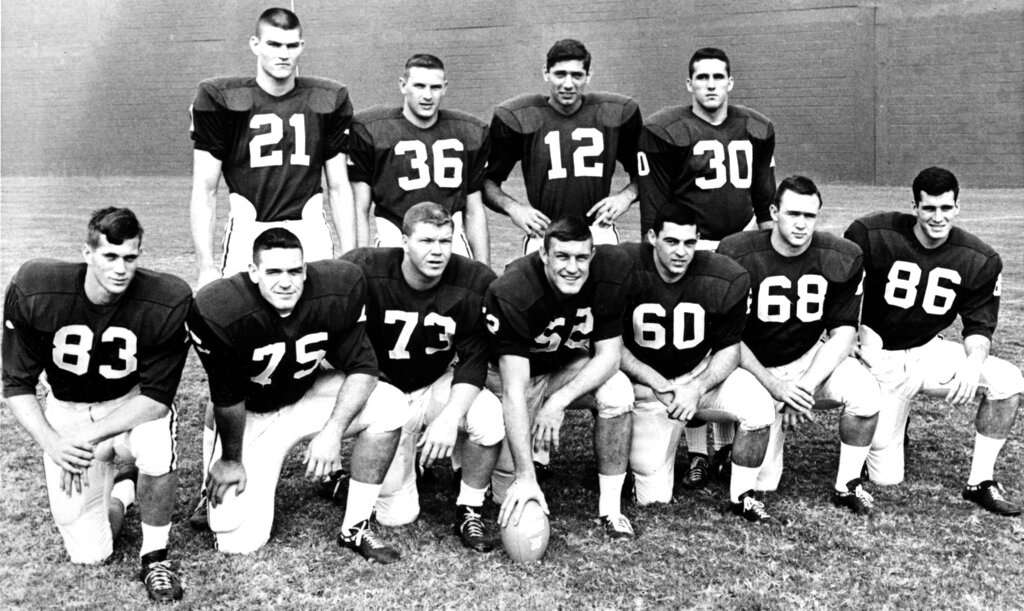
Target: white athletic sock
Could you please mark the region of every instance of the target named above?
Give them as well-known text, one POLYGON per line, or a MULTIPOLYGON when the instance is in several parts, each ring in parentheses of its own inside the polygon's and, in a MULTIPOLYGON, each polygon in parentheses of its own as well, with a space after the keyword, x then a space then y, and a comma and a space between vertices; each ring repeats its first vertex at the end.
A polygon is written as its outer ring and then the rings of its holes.
POLYGON ((135 482, 130 479, 125 479, 114 485, 111 491, 111 498, 116 499, 121 502, 126 512, 136 499, 136 489, 135 482))
POLYGON ((621 514, 620 499, 621 493, 625 478, 625 473, 617 475, 605 475, 599 473, 599 516, 609 516, 621 514))
POLYGON ((216 434, 214 430, 204 426, 203 430, 202 445, 203 462, 202 467, 203 476, 201 486, 201 494, 206 495, 206 482, 208 471, 212 463, 212 459, 216 438, 216 434))
POLYGON ((972 461, 971 471, 968 480, 968 485, 977 485, 984 481, 994 479, 994 465, 998 455, 1005 442, 1005 439, 996 439, 977 433, 975 441, 975 446, 972 461))
POLYGON ((835 484, 835 490, 842 492, 848 492, 847 484, 852 480, 859 478, 868 454, 870 451, 870 445, 861 447, 859 446, 852 446, 841 442, 840 446, 839 463, 835 484))
POLYGON ((456 501, 457 505, 467 506, 479 508, 483 505, 487 487, 478 489, 470 486, 463 480, 460 484, 460 492, 456 501))
POLYGON ((733 462, 731 466, 730 493, 730 501, 738 504, 740 495, 755 488, 755 486, 760 467, 747 467, 741 466, 733 462))
POLYGON ((143 523, 141 524, 142 536, 142 541, 140 549, 140 557, 157 550, 166 549, 168 541, 171 524, 169 523, 163 526, 154 526, 143 523))
POLYGON ((346 503, 346 508, 342 523, 342 531, 347 533, 357 524, 370 518, 383 484, 369 484, 350 479, 346 503))
POLYGON ((708 455, 707 438, 707 426, 703 425, 698 427, 684 427, 688 453, 696 453, 708 455))
POLYGON ((735 434, 735 423, 720 423, 716 422, 712 424, 712 448, 716 453, 722 448, 733 443, 735 434))

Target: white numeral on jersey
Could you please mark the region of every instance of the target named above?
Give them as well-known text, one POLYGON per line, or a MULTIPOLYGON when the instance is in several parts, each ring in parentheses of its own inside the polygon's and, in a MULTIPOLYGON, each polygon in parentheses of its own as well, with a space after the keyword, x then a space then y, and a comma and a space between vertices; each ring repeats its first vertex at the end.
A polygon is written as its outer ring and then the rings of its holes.
MULTIPOLYGON (((314 372, 326 354, 326 350, 310 350, 310 345, 328 340, 328 332, 317 332, 306 335, 296 340, 295 347, 296 354, 295 361, 299 365, 312 364, 309 368, 298 371, 293 374, 293 379, 300 379, 314 372)), ((277 342, 255 349, 252 354, 252 362, 259 362, 267 358, 267 365, 262 372, 251 378, 252 383, 263 385, 269 385, 273 374, 281 362, 286 352, 286 342, 277 342)))
MULTIPOLYGON (((673 307, 672 317, 673 345, 678 350, 689 349, 700 344, 705 336, 705 310, 698 304, 682 302, 673 307)), ((633 311, 632 320, 635 341, 642 347, 655 350, 663 348, 666 343, 666 330, 663 320, 666 315, 665 308, 661 304, 649 303, 640 305, 633 311), (644 320, 650 314, 655 320, 644 320)))
MULTIPOLYGON (((458 139, 443 139, 435 142, 431 148, 433 160, 433 180, 441 188, 457 188, 462 184, 463 160, 459 157, 445 157, 444 152, 449 151, 464 151, 464 144, 458 139)), ((431 169, 428 163, 428 154, 425 142, 415 140, 397 142, 395 149, 395 155, 402 155, 412 153, 410 164, 417 174, 414 178, 401 176, 398 180, 398 185, 404 190, 409 191, 422 189, 429 185, 431 178, 431 169)))
MULTIPOLYGON (((904 261, 896 261, 890 269, 884 294, 885 301, 891 305, 904 309, 912 308, 916 301, 922 270, 916 263, 904 261)), ((927 313, 933 315, 943 315, 951 308, 956 298, 955 288, 940 286, 940 281, 947 280, 953 285, 960 285, 961 277, 957 271, 944 268, 934 268, 928 275, 921 307, 927 313)))
POLYGON ((310 367, 304 370, 297 371, 293 376, 294 379, 299 379, 313 373, 319 365, 321 361, 326 354, 326 350, 322 349, 309 351, 310 344, 327 341, 328 337, 328 332, 317 332, 305 336, 296 341, 296 360, 298 364, 313 363, 310 367))
POLYGON ((269 356, 267 365, 263 371, 250 379, 254 383, 265 386, 270 384, 272 375, 281 361, 284 355, 286 350, 284 342, 277 342, 253 350, 252 360, 258 363, 269 356))
MULTIPOLYGON (((763 280, 758 289, 757 306, 757 316, 762 322, 779 323, 788 321, 792 314, 792 307, 789 298, 782 294, 773 294, 772 289, 779 288, 785 290, 791 288, 792 284, 791 280, 784 276, 772 276, 763 280)), ((797 283, 796 317, 801 321, 808 323, 822 319, 827 287, 827 280, 820 275, 810 274, 801 277, 797 283)))
MULTIPOLYGON (((263 148, 274 145, 280 142, 283 136, 283 120, 275 114, 259 114, 252 117, 249 125, 250 129, 258 129, 266 125, 270 126, 270 131, 254 136, 249 144, 250 168, 278 166, 283 165, 283 153, 279 150, 273 150, 264 155, 263 148)), ((305 114, 294 114, 289 119, 289 124, 295 132, 295 151, 290 157, 290 164, 309 166, 311 157, 305 152, 306 143, 305 114)))
MULTIPOLYGON (((604 133, 595 128, 580 127, 573 130, 571 137, 573 141, 589 140, 589 144, 578 147, 572 154, 573 173, 574 177, 599 177, 603 176, 604 162, 596 162, 591 165, 587 165, 587 158, 598 158, 604 153, 604 133)), ((568 176, 567 170, 563 165, 561 156, 560 131, 550 131, 544 138, 544 142, 548 145, 551 162, 551 167, 548 172, 548 179, 562 179, 568 176)))
MULTIPOLYGON (((384 314, 384 324, 402 323, 402 327, 396 340, 395 346, 388 353, 390 359, 397 360, 411 358, 411 354, 408 350, 408 345, 419 318, 419 313, 394 310, 386 310, 384 314)), ((440 327, 438 339, 444 344, 440 347, 426 347, 424 352, 428 355, 451 350, 452 346, 452 338, 456 330, 456 324, 453 319, 435 312, 431 312, 424 317, 423 327, 440 327)))
POLYGON ((650 173, 650 169, 648 160, 646 154, 642 151, 637 151, 637 170, 638 176, 646 176, 650 173))
MULTIPOLYGON (((567 349, 588 349, 590 344, 589 336, 593 329, 594 320, 590 307, 576 309, 575 317, 576 322, 571 329, 565 343, 567 349)), ((530 350, 534 352, 555 352, 561 344, 561 338, 557 330, 566 325, 566 318, 559 317, 550 322, 543 332, 534 338, 535 345, 530 350)))
MULTIPOLYGON (((93 332, 87 325, 68 325, 60 329, 55 333, 53 341, 52 360, 56 366, 75 375, 84 375, 88 370, 94 336, 93 332)), ((137 370, 137 338, 131 330, 121 327, 108 327, 101 336, 100 342, 111 343, 120 340, 124 345, 118 349, 118 357, 124 362, 123 367, 116 369, 110 365, 101 365, 98 369, 98 373, 108 379, 118 379, 126 377, 137 370)))
POLYGON ((703 140, 696 143, 693 148, 693 156, 701 156, 708 152, 712 155, 709 161, 709 166, 716 172, 712 178, 700 177, 695 182, 696 186, 702 189, 709 190, 717 189, 725 185, 727 180, 735 187, 739 189, 748 189, 752 182, 752 143, 747 140, 735 140, 729 142, 727 155, 725 146, 717 140, 703 140), (745 176, 741 175, 742 168, 739 159, 740 154, 744 155, 747 171, 745 176), (725 164, 728 155, 728 165, 725 164))

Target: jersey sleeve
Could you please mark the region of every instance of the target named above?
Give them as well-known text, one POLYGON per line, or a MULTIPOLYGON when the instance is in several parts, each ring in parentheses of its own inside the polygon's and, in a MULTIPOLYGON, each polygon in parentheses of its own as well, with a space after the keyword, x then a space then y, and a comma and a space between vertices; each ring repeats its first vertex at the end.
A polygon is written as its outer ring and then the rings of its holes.
POLYGON ((745 272, 733 280, 728 289, 724 301, 725 307, 723 312, 711 326, 708 339, 710 350, 717 351, 726 348, 741 341, 746 322, 747 312, 747 300, 750 289, 750 275, 745 272))
POLYGON ((194 301, 187 318, 188 330, 192 344, 207 374, 211 398, 215 407, 226 407, 248 400, 249 382, 242 367, 237 366, 242 358, 232 346, 225 331, 206 319, 194 301))
POLYGON ((349 144, 349 181, 372 184, 375 164, 375 151, 371 135, 366 127, 360 123, 354 123, 350 131, 349 144))
POLYGON ((475 312, 466 316, 466 332, 456 338, 456 350, 459 357, 454 369, 453 383, 465 383, 482 388, 486 379, 489 354, 489 340, 483 318, 483 306, 478 295, 469 309, 475 312))
POLYGON ((640 134, 643 128, 643 119, 639 107, 631 103, 627 107, 632 112, 623 124, 620 132, 617 153, 617 159, 634 182, 637 178, 637 162, 640 134))
POLYGON ((203 82, 199 86, 196 96, 190 108, 191 121, 190 128, 190 134, 195 149, 207 151, 215 158, 222 161, 229 155, 231 144, 230 139, 233 132, 233 128, 231 115, 220 102, 220 95, 216 87, 209 83, 203 82))
POLYGON ((44 368, 46 360, 46 347, 31 325, 30 314, 15 282, 11 282, 7 288, 4 304, 4 326, 2 340, 2 367, 3 397, 10 397, 28 394, 35 394, 39 377, 44 368))
POLYGON ((1001 279, 1002 263, 999 255, 993 255, 986 262, 978 276, 983 279, 978 285, 971 288, 970 292, 965 295, 959 306, 959 311, 963 325, 962 336, 966 338, 972 335, 980 335, 991 340, 997 325, 1001 291, 1001 279))
POLYGON ((356 321, 342 332, 342 336, 336 347, 327 357, 329 362, 347 375, 360 374, 379 376, 379 368, 373 348, 366 330, 366 315, 367 291, 365 278, 360 273, 343 311, 335 314, 343 319, 356 321))
POLYGON ((826 329, 830 331, 840 326, 858 326, 863 294, 862 286, 863 272, 863 256, 858 256, 854 261, 848 279, 834 285, 834 290, 830 290, 826 296, 824 307, 824 317, 826 329))
POLYGON ((350 97, 347 89, 343 87, 338 92, 334 110, 328 115, 325 126, 326 153, 324 159, 328 160, 339 154, 347 154, 349 150, 350 129, 352 125, 354 112, 350 97))
POLYGON ((469 169, 467 173, 467 180, 466 193, 471 194, 482 190, 484 181, 487 176, 488 166, 488 161, 491 151, 491 142, 490 135, 488 130, 483 130, 482 140, 479 148, 469 160, 469 169))
POLYGON ((489 135, 490 149, 485 177, 499 184, 503 183, 508 177, 512 170, 522 157, 524 136, 508 126, 496 110, 489 129, 489 135))
POLYGON ((776 187, 774 154, 775 144, 775 135, 773 125, 769 123, 766 138, 754 140, 751 193, 751 203, 758 223, 772 221, 770 207, 774 199, 776 187))
POLYGON ((641 225, 642 236, 651 226, 657 213, 672 199, 678 172, 684 163, 683 150, 665 141, 645 126, 641 131, 638 146, 638 171, 641 225))
POLYGON ((190 295, 181 301, 166 317, 155 346, 139 354, 138 368, 140 380, 140 393, 166 406, 170 406, 177 391, 187 356, 189 345, 189 340, 186 328, 186 320, 191 309, 192 299, 190 295))
POLYGON ((485 312, 487 328, 491 336, 491 350, 497 356, 507 355, 520 356, 529 359, 532 342, 528 330, 528 323, 524 314, 511 307, 507 307, 489 288, 485 296, 485 312))

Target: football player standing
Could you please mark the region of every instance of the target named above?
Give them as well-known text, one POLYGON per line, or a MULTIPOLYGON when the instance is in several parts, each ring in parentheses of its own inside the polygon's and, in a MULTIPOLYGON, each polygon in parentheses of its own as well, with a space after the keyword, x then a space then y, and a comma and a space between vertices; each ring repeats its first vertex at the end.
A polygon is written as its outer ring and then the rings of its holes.
POLYGON ((505 432, 500 400, 485 388, 490 344, 482 312, 484 293, 496 276, 486 265, 452 253, 454 225, 451 212, 439 204, 424 201, 409 208, 403 220, 403 246, 399 248, 362 248, 349 252, 342 258, 361 267, 367 283, 367 333, 377 355, 382 379, 401 390, 416 413, 404 430, 399 449, 388 473, 377 504, 376 519, 384 526, 406 525, 416 519, 420 511, 415 468, 417 440, 422 433, 420 468, 428 468, 437 460, 450 457, 462 461, 460 490, 456 503, 456 530, 464 545, 481 553, 493 550, 493 543, 482 522, 481 509, 505 432))
POLYGON ((302 240, 307 261, 333 258, 333 243, 323 212, 322 175, 326 175, 331 215, 343 249, 355 243, 352 215, 352 195, 347 175, 347 133, 354 113, 346 86, 328 79, 297 76, 298 62, 305 45, 298 16, 284 8, 271 8, 260 15, 248 45, 257 59, 256 77, 220 77, 201 81, 191 109, 191 137, 194 142, 194 164, 191 203, 191 224, 201 286, 220 276, 229 276, 248 268, 253 240, 262 231, 273 226, 286 226, 302 240), (223 261, 219 269, 214 262, 213 238, 215 229, 218 184, 222 174, 229 189, 230 215, 225 231, 223 261))
MULTIPOLYGON (((701 48, 691 56, 686 86, 692 97, 691 104, 667 107, 649 117, 640 135, 638 160, 641 236, 645 236, 658 211, 667 206, 686 206, 698 213, 699 249, 713 249, 721 239, 738 231, 771 227, 770 205, 775 192, 774 155, 775 137, 773 124, 757 111, 728 102, 734 84, 729 57, 719 48, 701 48)), ((695 488, 704 487, 708 478, 708 455, 705 426, 685 430, 691 465, 687 478, 688 485, 695 488)), ((730 443, 733 428, 729 425, 715 425, 716 446, 730 443)))
POLYGON ((912 398, 919 393, 943 398, 953 406, 968 405, 981 393, 975 419, 976 432, 972 464, 962 496, 989 511, 1006 516, 1020 515, 1021 506, 1004 498, 1004 489, 994 478, 994 465, 1015 420, 1024 383, 1020 368, 989 353, 998 318, 1002 259, 991 247, 972 234, 954 225, 960 210, 959 185, 955 176, 945 168, 931 167, 921 171, 913 181, 913 214, 893 212, 875 214, 855 220, 844 234, 863 249, 865 264, 864 301, 860 340, 860 357, 881 385, 884 404, 867 459, 868 474, 874 483, 893 486, 904 480, 904 447, 906 426, 912 398), (942 339, 937 335, 955 321, 958 314, 963 324, 963 344, 942 339))
POLYGON ((216 422, 217 442, 207 477, 209 527, 216 535, 218 551, 245 555, 261 548, 271 536, 276 488, 284 458, 299 441, 310 439, 305 455, 306 476, 320 480, 341 468, 341 438, 355 437, 347 502, 338 543, 373 562, 388 563, 399 559, 399 552, 377 539, 368 523, 385 475, 393 459, 402 428, 412 415, 401 392, 387 383, 377 383, 377 362, 365 331, 366 283, 359 269, 346 261, 330 260, 305 263, 300 240, 285 228, 270 228, 255 238, 249 271, 212 282, 198 292, 188 323, 194 345, 207 373, 216 422), (333 368, 322 370, 324 361, 333 368))
POLYGON ((119 534, 127 507, 136 499, 136 482, 142 523, 141 576, 151 599, 167 603, 183 598, 176 562, 168 560, 167 545, 177 485, 175 441, 176 413, 173 403, 187 355, 186 319, 192 299, 191 288, 179 278, 139 267, 143 229, 134 214, 126 208, 104 208, 93 213, 88 225, 83 264, 42 260, 28 261, 17 272, 6 290, 2 347, 4 402, 44 452, 44 467, 51 511, 72 562, 93 564, 105 561, 113 553, 113 539, 119 534), (45 413, 35 394, 41 373, 45 371, 48 384, 45 413), (115 478, 113 460, 133 462, 137 470, 125 470, 115 478))
POLYGON ((488 290, 485 300, 488 329, 494 337, 492 349, 497 357, 500 375, 489 378, 488 385, 501 393, 507 436, 491 485, 495 501, 502 504, 498 519, 502 525, 518 522, 526 503, 535 499, 546 509, 533 461, 533 451, 558 450, 559 433, 566 409, 582 396, 593 393, 596 403, 594 449, 597 460, 600 496, 598 514, 608 536, 614 539, 635 539, 633 528, 621 511, 620 500, 629 454, 631 412, 634 398, 630 382, 619 370, 622 341, 621 321, 631 287, 632 264, 625 253, 606 245, 595 247, 588 222, 583 217, 567 217, 548 224, 541 249, 512 262, 488 290))
POLYGON ((811 411, 819 399, 842 403, 839 421, 840 452, 832 502, 862 516, 873 512, 873 498, 863 487, 860 476, 877 423, 880 401, 878 386, 869 372, 852 356, 861 304, 862 253, 855 243, 814 229, 823 203, 814 181, 802 176, 790 176, 781 182, 770 210, 775 223, 773 229, 738 233, 723 239, 716 251, 735 260, 749 272, 752 284, 749 311, 741 348, 741 366, 751 372, 775 399, 778 412, 772 425, 767 456, 758 475, 757 491, 776 490, 782 473, 785 430, 814 417, 811 411))
POLYGON ((771 519, 762 502, 754 496, 754 485, 768 445, 769 429, 775 418, 772 399, 750 373, 738 368, 750 283, 748 273, 731 259, 713 252, 696 250, 699 237, 695 211, 684 207, 662 208, 648 233, 648 243, 629 243, 618 246, 632 258, 638 287, 623 317, 624 341, 621 368, 632 380, 637 401, 634 407, 630 463, 634 475, 637 503, 671 502, 674 479, 675 451, 683 428, 693 419, 716 420, 740 424, 731 458, 730 507, 734 513, 754 522, 771 519))
POLYGON ((591 78, 591 55, 580 41, 566 39, 556 42, 548 51, 543 76, 550 89, 549 96, 525 94, 502 103, 495 109, 490 128, 491 150, 484 187, 485 201, 490 207, 509 216, 514 224, 525 233, 524 252, 537 250, 548 225, 554 220, 573 215, 586 216, 592 225, 596 244, 618 244, 614 222, 631 207, 637 196, 635 181, 637 140, 643 122, 637 102, 626 96, 604 92, 584 93, 591 78), (528 201, 522 202, 508 195, 501 187, 518 161, 522 166, 528 201), (630 175, 630 183, 617 193, 610 193, 617 160, 630 175))
POLYGON ((405 99, 402 107, 374 107, 356 114, 351 131, 350 170, 356 214, 357 246, 370 246, 370 211, 372 202, 378 246, 401 247, 404 240, 402 228, 404 215, 414 204, 429 201, 442 205, 452 214, 455 225, 453 252, 488 264, 489 257, 488 227, 481 193, 488 154, 487 124, 475 117, 460 111, 441 109, 441 103, 448 89, 444 63, 434 55, 418 54, 408 59, 398 85, 405 99))

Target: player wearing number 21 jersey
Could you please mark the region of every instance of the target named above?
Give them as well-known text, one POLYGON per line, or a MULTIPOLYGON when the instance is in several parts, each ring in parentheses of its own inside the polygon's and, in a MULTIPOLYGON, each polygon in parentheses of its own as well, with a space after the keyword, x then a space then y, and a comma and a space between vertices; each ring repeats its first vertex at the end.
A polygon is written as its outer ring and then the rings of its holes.
POLYGON ((485 197, 489 206, 511 217, 512 222, 526 233, 525 252, 536 250, 548 224, 554 220, 572 215, 587 216, 592 224, 596 244, 618 243, 614 222, 635 202, 636 146, 643 120, 637 103, 629 97, 602 92, 583 94, 590 79, 590 54, 580 42, 571 39, 557 42, 548 52, 544 78, 550 85, 550 96, 527 94, 502 103, 495 110, 490 128, 491 150, 485 183, 485 197), (526 187, 527 203, 520 202, 503 191, 501 185, 520 161, 526 187), (617 160, 628 173, 631 182, 618 193, 610 194, 617 160))
POLYGON ((284 457, 300 440, 311 439, 305 457, 307 476, 319 479, 340 469, 340 445, 343 436, 356 438, 351 461, 352 476, 339 543, 373 561, 388 562, 398 559, 398 552, 378 541, 368 527, 368 521, 400 434, 410 415, 398 390, 385 383, 377 384, 377 362, 365 332, 366 283, 357 266, 338 260, 304 263, 299 238, 283 228, 269 228, 256 238, 250 272, 215 281, 200 290, 188 322, 195 348, 206 370, 216 419, 218 442, 208 465, 209 528, 215 532, 219 552, 248 554, 265 545, 271 533, 276 485, 284 457))
POLYGON ((995 513, 1012 516, 1021 513, 1021 506, 1003 499, 1003 489, 994 479, 994 462, 1011 429, 1024 385, 1024 379, 1016 365, 988 354, 998 318, 1002 262, 998 254, 983 241, 953 224, 960 210, 958 181, 950 171, 933 167, 922 171, 913 182, 913 215, 894 212, 871 215, 854 221, 844 234, 863 248, 865 264, 864 303, 861 331, 861 358, 881 384, 884 405, 867 463, 871 480, 888 486, 903 481, 905 432, 912 397, 919 392, 944 398, 953 405, 970 403, 978 392, 982 394, 975 423, 977 430, 973 460, 963 497, 995 513), (939 338, 937 334, 953 323, 959 313, 963 326, 963 345, 939 338))
POLYGON ((379 523, 389 526, 410 523, 420 514, 415 467, 417 444, 423 447, 419 463, 424 469, 440 458, 461 457, 461 484, 456 510, 456 528, 464 545, 482 553, 494 548, 484 528, 480 512, 504 433, 501 403, 490 391, 482 390, 487 374, 489 339, 483 319, 483 296, 495 275, 488 266, 451 253, 454 224, 450 213, 437 203, 421 203, 411 207, 405 217, 403 248, 360 248, 343 256, 359 266, 367 279, 367 332, 380 362, 381 378, 401 389, 417 414, 404 429, 401 444, 384 483, 376 514, 379 523))
POLYGON ((693 95, 692 105, 666 107, 648 118, 639 138, 639 176, 641 211, 641 232, 646 233, 658 211, 667 206, 685 206, 697 212, 701 240, 718 241, 734 233, 753 227, 754 218, 763 229, 771 225, 769 209, 775 190, 774 163, 775 132, 772 122, 752 109, 727 102, 733 84, 728 57, 718 48, 699 49, 690 60, 687 88, 693 95))
POLYGON ((182 598, 182 588, 166 550, 177 485, 175 441, 176 415, 173 402, 188 351, 185 319, 192 301, 191 290, 182 279, 137 267, 143 231, 134 214, 126 208, 108 208, 96 211, 90 220, 83 265, 43 260, 26 262, 8 285, 4 306, 4 326, 2 347, 4 403, 44 451, 44 466, 51 511, 72 563, 101 563, 109 557, 126 509, 137 496, 131 478, 115 484, 114 461, 134 462, 138 470, 139 501, 142 506, 142 577, 151 598, 165 603, 182 598), (40 374, 45 371, 48 383, 45 413, 36 397, 40 374))
POLYGON ((436 56, 421 54, 408 59, 400 85, 405 102, 400 108, 375 107, 356 114, 351 131, 350 171, 355 201, 358 246, 370 246, 370 205, 374 204, 378 246, 397 247, 403 244, 402 222, 406 212, 415 204, 428 201, 440 204, 452 214, 455 225, 453 252, 488 263, 489 249, 486 216, 481 194, 488 151, 487 124, 467 113, 439 108, 447 88, 443 63, 436 56))
POLYGON ((287 9, 270 9, 261 15, 249 45, 258 59, 256 77, 218 77, 201 82, 191 109, 191 137, 194 143, 194 176, 191 206, 192 229, 200 271, 200 286, 221 275, 230 275, 246 269, 250 260, 252 240, 262 231, 272 226, 286 226, 302 240, 308 261, 333 257, 332 239, 323 212, 322 174, 326 173, 332 216, 342 244, 353 244, 352 196, 347 177, 347 133, 354 113, 346 86, 328 79, 295 76, 304 43, 298 18, 287 9), (230 214, 225 232, 223 262, 218 271, 213 262, 213 238, 216 213, 216 191, 222 173, 229 191, 230 214))
POLYGON ((880 401, 877 383, 851 354, 855 342, 861 301, 862 253, 854 243, 814 229, 823 203, 818 189, 810 179, 796 175, 781 181, 771 211, 775 226, 770 230, 737 233, 720 242, 718 252, 734 259, 751 274, 751 296, 747 323, 743 336, 741 366, 751 372, 775 399, 778 413, 771 429, 769 448, 757 482, 757 490, 776 490, 783 469, 784 423, 791 427, 804 418, 813 420, 812 410, 820 399, 840 403, 843 408, 839 423, 840 455, 832 502, 861 515, 872 512, 873 499, 864 489, 859 478, 876 424, 880 401))
POLYGON ((501 392, 507 432, 506 445, 492 479, 494 499, 503 503, 499 521, 518 521, 524 504, 533 498, 544 504, 544 498, 537 484, 534 460, 544 461, 550 448, 558 449, 559 431, 566 409, 583 395, 593 393, 597 406, 594 436, 600 485, 599 512, 608 535, 615 539, 634 539, 634 533, 628 519, 621 513, 619 501, 627 464, 630 415, 634 398, 629 380, 618 370, 622 343, 622 317, 632 285, 632 265, 626 254, 610 246, 594 246, 588 223, 581 217, 568 217, 549 224, 542 249, 510 263, 504 274, 489 287, 485 302, 488 328, 493 337, 492 353, 497 357, 501 380, 491 377, 487 386, 501 392))
POLYGON ((732 511, 753 522, 769 519, 762 503, 753 496, 753 487, 765 452, 774 412, 770 396, 749 373, 738 368, 750 277, 744 269, 726 257, 707 251, 697 251, 696 215, 686 207, 662 210, 648 234, 648 243, 620 245, 633 261, 638 287, 623 317, 624 341, 621 369, 632 379, 637 402, 634 408, 630 466, 635 476, 637 503, 671 502, 673 492, 675 451, 683 428, 691 418, 738 422, 741 428, 734 445, 730 492, 732 511))

